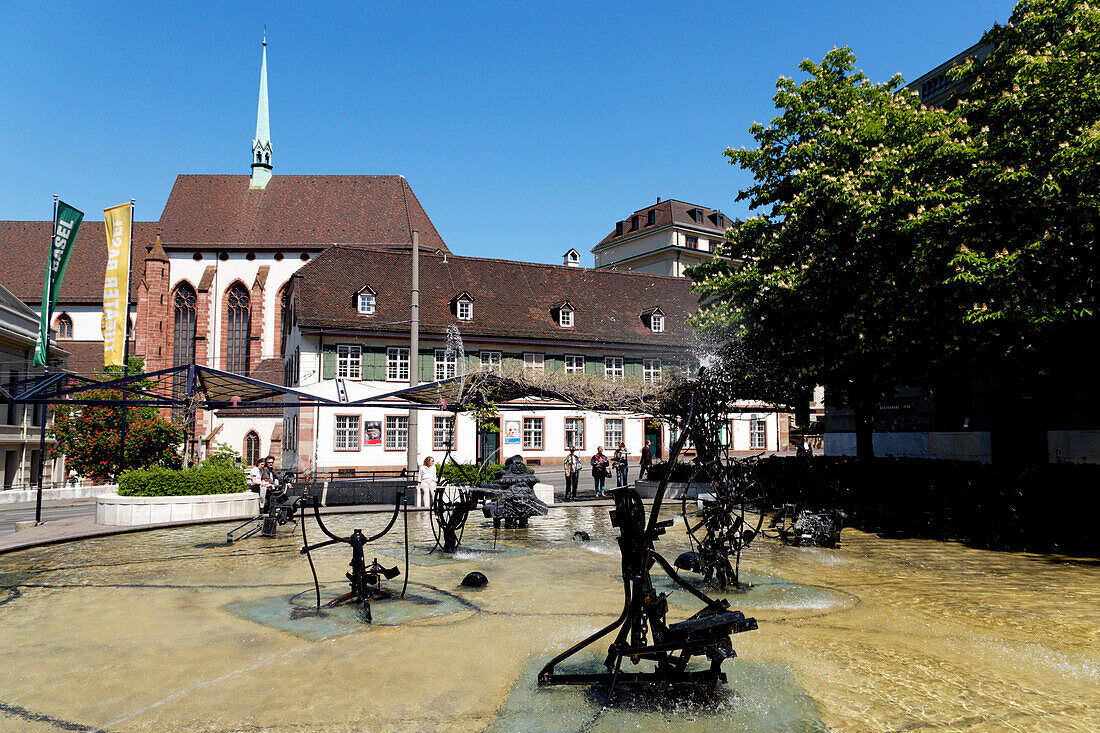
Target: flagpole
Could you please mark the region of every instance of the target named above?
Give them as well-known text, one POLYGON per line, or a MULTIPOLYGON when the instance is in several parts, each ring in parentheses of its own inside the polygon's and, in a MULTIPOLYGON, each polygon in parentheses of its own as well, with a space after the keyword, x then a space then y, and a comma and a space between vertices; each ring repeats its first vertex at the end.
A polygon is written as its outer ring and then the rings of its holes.
MULTIPOLYGON (((49 337, 52 320, 52 279, 53 249, 58 210, 59 195, 53 194, 53 217, 51 221, 47 260, 45 299, 42 306, 46 313, 46 326, 44 340, 45 361, 43 379, 49 378, 49 337)), ((37 483, 35 525, 41 524, 41 520, 46 441, 46 426, 48 415, 49 403, 45 402, 42 409, 42 423, 40 427, 40 434, 39 457, 37 469, 37 483)))
MULTIPOLYGON (((134 209, 135 199, 131 197, 129 261, 127 265, 127 271, 126 286, 124 292, 124 338, 123 375, 124 380, 128 377, 129 343, 129 295, 131 274, 133 259, 132 255, 133 251, 134 209)), ((122 415, 118 477, 125 468, 125 449, 127 434, 127 409, 124 405, 122 415)), ((124 381, 123 389, 128 386, 124 381)), ((126 394, 123 390, 122 394, 124 399, 126 394)))

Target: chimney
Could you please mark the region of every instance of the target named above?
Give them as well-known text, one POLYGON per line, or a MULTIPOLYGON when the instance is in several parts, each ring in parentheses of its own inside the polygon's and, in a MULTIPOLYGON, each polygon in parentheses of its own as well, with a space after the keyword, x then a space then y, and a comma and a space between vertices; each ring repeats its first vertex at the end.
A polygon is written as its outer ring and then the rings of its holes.
POLYGON ((661 198, 658 196, 656 199, 656 203, 659 204, 661 203, 661 198))

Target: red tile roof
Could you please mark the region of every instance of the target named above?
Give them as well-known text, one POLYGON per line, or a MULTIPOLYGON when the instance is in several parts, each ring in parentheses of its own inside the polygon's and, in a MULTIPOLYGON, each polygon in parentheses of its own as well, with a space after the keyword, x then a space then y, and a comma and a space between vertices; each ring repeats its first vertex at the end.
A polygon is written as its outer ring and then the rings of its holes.
MULTIPOLYGON (((51 226, 50 221, 0 221, 0 281, 27 304, 40 304, 46 269, 46 262, 51 226)), ((78 233, 59 296, 59 304, 102 304, 107 249, 103 222, 86 218, 78 233)), ((134 233, 134 244, 131 256, 131 301, 136 302, 137 287, 144 273, 144 260, 147 250, 155 241, 155 223, 136 222, 134 233)))
POLYGON ((398 175, 274 175, 265 189, 250 189, 247 175, 178 175, 158 224, 165 248, 210 246, 221 248, 327 247, 333 244, 408 245, 411 241, 411 229, 419 229, 421 248, 449 251, 406 180, 398 175))
MULTIPOLYGON (((420 303, 421 333, 443 334, 449 324, 457 325, 465 337, 523 338, 649 345, 682 349, 694 343, 693 331, 686 318, 698 309, 698 297, 690 291, 690 279, 637 273, 456 256, 422 255, 420 261, 420 303), (473 321, 458 321, 452 309, 455 296, 465 291, 474 297, 473 321), (561 328, 552 316, 552 309, 567 300, 575 309, 573 328, 561 328), (653 333, 643 320, 643 313, 659 306, 666 316, 664 333, 653 333)), ((300 327, 398 332, 408 332, 411 254, 343 246, 327 249, 295 274, 294 293, 309 306, 298 309, 297 320, 300 327), (355 295, 367 284, 377 293, 375 314, 368 317, 357 312, 355 295)))
POLYGON ((704 230, 716 238, 720 238, 731 224, 730 220, 718 210, 671 199, 638 210, 623 220, 623 232, 618 235, 614 229, 593 248, 593 252, 646 234, 672 224, 704 230), (697 209, 703 213, 703 222, 696 222, 688 213, 697 209), (648 224, 648 213, 651 209, 656 212, 655 224, 648 224), (631 220, 632 216, 638 216, 638 228, 631 231, 631 220))

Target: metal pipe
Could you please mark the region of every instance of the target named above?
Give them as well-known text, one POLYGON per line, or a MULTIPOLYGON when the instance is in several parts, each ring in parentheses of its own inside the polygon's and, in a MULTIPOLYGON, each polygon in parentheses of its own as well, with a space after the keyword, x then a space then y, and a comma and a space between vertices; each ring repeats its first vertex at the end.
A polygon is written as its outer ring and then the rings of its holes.
MULTIPOLYGON (((418 230, 412 230, 412 265, 410 327, 409 382, 410 389, 418 386, 419 350, 419 235, 418 230)), ((415 476, 418 469, 418 411, 410 410, 408 418, 407 458, 407 468, 411 476, 415 476)))

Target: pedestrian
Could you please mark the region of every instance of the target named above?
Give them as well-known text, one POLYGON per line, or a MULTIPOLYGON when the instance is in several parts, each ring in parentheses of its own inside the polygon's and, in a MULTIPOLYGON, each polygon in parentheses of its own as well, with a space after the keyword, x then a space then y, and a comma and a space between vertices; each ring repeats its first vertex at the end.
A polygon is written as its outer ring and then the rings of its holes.
POLYGON ((566 482, 565 501, 576 501, 580 473, 582 466, 580 459, 575 455, 575 448, 571 446, 569 449, 569 453, 565 460, 564 466, 566 482))
POLYGON ((604 455, 602 445, 597 450, 596 454, 591 458, 592 472, 595 484, 595 492, 597 497, 603 497, 605 494, 605 482, 610 473, 608 457, 604 455))
POLYGON ((625 487, 628 483, 628 453, 624 441, 620 441, 615 453, 614 458, 616 473, 616 487, 625 487))
POLYGON ((803 442, 801 447, 803 455, 808 458, 813 456, 813 450, 808 438, 804 437, 803 442))
POLYGON ((430 507, 436 491, 437 479, 437 471, 434 465, 434 458, 427 455, 418 471, 417 484, 417 507, 430 507))
POLYGON ((249 471, 249 482, 251 491, 259 494, 261 508, 263 505, 266 493, 263 487, 263 469, 265 461, 259 458, 249 471))
POLYGON ((263 511, 267 511, 268 505, 273 495, 277 490, 278 482, 274 465, 275 459, 270 455, 260 462, 261 468, 261 507, 263 511))
POLYGON ((646 440, 641 452, 639 480, 646 478, 652 466, 651 440, 646 440))

